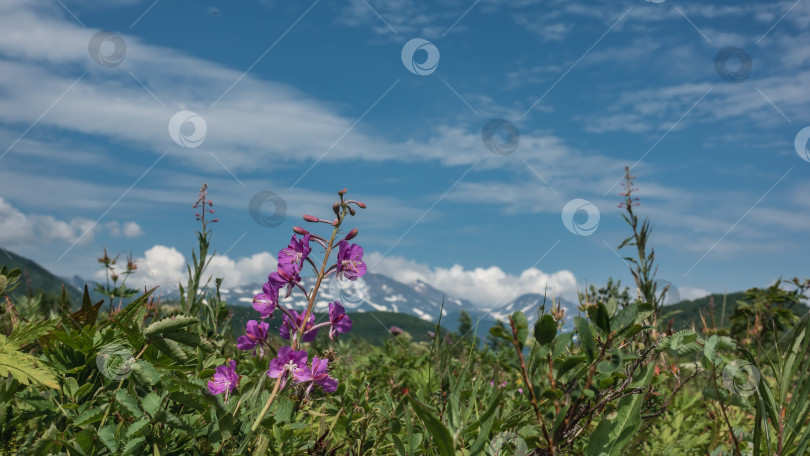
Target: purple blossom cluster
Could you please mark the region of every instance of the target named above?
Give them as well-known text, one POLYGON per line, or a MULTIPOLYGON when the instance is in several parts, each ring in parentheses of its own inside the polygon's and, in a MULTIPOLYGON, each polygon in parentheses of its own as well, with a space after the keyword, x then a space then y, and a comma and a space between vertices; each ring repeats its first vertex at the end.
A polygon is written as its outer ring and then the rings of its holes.
MULTIPOLYGON (((261 320, 271 318, 277 309, 283 313, 279 334, 281 338, 290 341, 290 345, 278 348, 276 357, 270 361, 267 375, 278 380, 281 389, 291 380, 297 384, 309 383, 305 391, 308 396, 314 384, 318 385, 326 392, 335 392, 339 383, 328 374, 329 360, 315 355, 310 362, 308 352, 299 347, 302 342, 313 342, 320 327, 329 326, 329 336, 333 341, 336 334, 351 331, 352 322, 341 303, 336 300, 328 303, 328 321, 316 324, 313 309, 317 287, 308 293, 302 282, 300 275, 306 262, 310 263, 318 279, 317 285, 332 273, 349 280, 355 280, 366 273, 367 268, 363 260, 363 249, 359 245, 348 242, 358 234, 357 229, 352 229, 338 244, 337 262, 325 270, 319 270, 310 257, 312 241, 324 247, 327 257, 334 246, 334 236, 328 241, 299 227, 294 227, 294 233, 287 247, 278 252, 278 269, 270 274, 260 293, 254 296, 252 305, 261 320), (302 313, 282 305, 282 289, 286 298, 291 295, 293 288, 298 288, 306 295, 309 304, 306 310, 302 313)), ((245 334, 237 338, 237 349, 265 355, 264 347, 268 345, 268 334, 269 324, 263 321, 252 320, 247 323, 245 334)), ((207 385, 211 394, 225 393, 226 400, 239 383, 235 360, 217 368, 213 380, 207 385)), ((305 214, 305 221, 327 223, 333 226, 336 233, 346 213, 355 214, 349 203, 365 209, 364 203, 353 201, 343 201, 344 190, 338 193, 342 199, 333 206, 338 217, 333 221, 322 220, 305 214), (342 215, 339 208, 344 208, 342 215)))

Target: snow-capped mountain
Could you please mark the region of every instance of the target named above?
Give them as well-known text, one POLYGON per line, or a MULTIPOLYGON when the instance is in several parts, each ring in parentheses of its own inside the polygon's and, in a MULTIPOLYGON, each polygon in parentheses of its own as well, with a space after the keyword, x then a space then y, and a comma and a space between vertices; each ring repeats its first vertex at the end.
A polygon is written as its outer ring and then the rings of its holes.
MULTIPOLYGON (((462 309, 470 315, 474 327, 479 320, 477 334, 483 338, 497 319, 508 323, 508 316, 518 310, 524 312, 531 325, 536 320, 538 311, 543 303, 543 294, 524 294, 509 302, 478 306, 469 301, 451 296, 421 280, 406 285, 382 274, 368 273, 357 281, 339 280, 332 276, 320 285, 315 311, 327 312, 329 301, 338 300, 343 304, 348 313, 382 311, 409 314, 432 323, 437 323, 444 302, 441 320, 442 326, 451 330, 457 330, 462 309)), ((250 307, 255 295, 262 292, 262 283, 245 286, 227 287, 227 279, 220 290, 222 298, 231 305, 250 307)), ((293 290, 290 296, 281 300, 285 305, 300 311, 306 307, 306 300, 301 290, 293 290)), ((559 300, 566 311, 566 330, 573 325, 572 319, 577 307, 564 300, 559 300)), ((164 300, 179 299, 178 289, 163 290, 162 296, 164 300)), ((315 277, 303 277, 303 286, 310 291, 315 284, 315 277)), ((73 277, 72 284, 83 287, 85 281, 78 277, 73 277)), ((552 307, 552 300, 548 297, 545 301, 546 311, 552 307)))

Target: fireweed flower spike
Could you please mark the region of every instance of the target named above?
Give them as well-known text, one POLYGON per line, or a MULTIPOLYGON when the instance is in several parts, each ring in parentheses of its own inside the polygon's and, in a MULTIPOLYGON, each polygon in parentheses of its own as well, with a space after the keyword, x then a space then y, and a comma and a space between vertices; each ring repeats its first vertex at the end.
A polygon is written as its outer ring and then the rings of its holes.
POLYGON ((294 277, 300 272, 311 250, 309 245, 310 241, 310 234, 306 234, 300 240, 293 236, 288 247, 280 251, 278 257, 278 268, 280 275, 283 271, 283 276, 294 277))
POLYGON ((245 335, 241 336, 237 339, 237 348, 241 350, 250 350, 263 343, 266 341, 269 324, 265 322, 257 322, 256 320, 252 320, 247 323, 245 335))
MULTIPOLYGON (((328 220, 310 215, 302 216, 305 222, 330 224, 332 228, 330 236, 321 237, 299 226, 293 228, 294 235, 287 247, 279 252, 277 270, 269 275, 261 293, 254 297, 253 308, 260 312, 262 318, 272 317, 273 311, 278 307, 284 315, 279 332, 282 338, 290 340, 290 345, 280 347, 276 357, 270 363, 267 375, 276 380, 273 390, 253 422, 239 452, 244 453, 248 446, 255 442, 255 436, 276 398, 278 393, 291 377, 295 383, 310 382, 306 390, 307 395, 316 383, 327 393, 337 391, 338 381, 328 375, 328 367, 331 356, 324 357, 314 356, 309 366, 307 352, 300 349, 302 344, 314 340, 320 327, 328 325, 330 338, 334 338, 335 334, 347 332, 352 329, 352 323, 341 303, 335 300, 329 304, 329 321, 315 325, 315 316, 313 311, 322 282, 334 272, 351 280, 355 280, 367 272, 366 264, 362 261, 363 249, 358 245, 348 242, 359 234, 357 229, 351 229, 344 239, 338 242, 337 236, 346 217, 357 213, 349 204, 365 210, 366 204, 344 199, 347 189, 339 191, 340 201, 332 207, 336 218, 328 220), (286 286, 288 297, 294 288, 300 289, 307 297, 307 308, 301 313, 283 305, 281 291, 286 286), (309 291, 303 287, 300 276, 304 262, 310 263, 315 273, 315 284, 309 291), (310 256, 312 241, 324 248, 324 257, 316 263, 310 256), (331 253, 337 253, 337 261, 330 264, 331 253)), ((264 328, 257 322, 255 327, 248 328, 245 336, 240 339, 244 346, 257 344, 265 334, 255 334, 264 328)))
POLYGON ((339 241, 339 249, 337 262, 338 274, 342 274, 347 280, 355 280, 366 273, 366 264, 362 261, 363 251, 362 247, 356 244, 350 244, 345 240, 339 241))
POLYGON ((352 327, 352 320, 345 314, 345 310, 338 300, 329 303, 329 316, 331 327, 329 333, 330 340, 334 340, 333 337, 335 333, 345 333, 350 331, 352 327))
POLYGON ((212 380, 208 384, 209 392, 214 395, 225 393, 225 401, 227 404, 229 396, 238 385, 240 377, 235 371, 237 363, 231 359, 228 365, 218 366, 212 380))
POLYGON ((292 374, 293 378, 296 382, 309 381, 311 378, 307 371, 307 352, 303 350, 299 351, 293 351, 291 347, 286 346, 279 348, 277 357, 271 360, 267 374, 271 378, 280 378, 281 383, 280 388, 283 388, 289 375, 292 374))
POLYGON ((260 313, 261 319, 272 317, 273 312, 278 305, 279 297, 279 291, 283 284, 272 278, 274 274, 271 274, 268 282, 263 285, 263 293, 255 295, 253 299, 253 308, 260 313))
POLYGON ((307 366, 305 375, 311 383, 306 390, 306 394, 308 396, 314 384, 319 385, 326 393, 331 393, 337 390, 338 383, 336 379, 329 377, 327 370, 329 361, 328 359, 321 359, 317 356, 314 356, 311 365, 311 367, 307 366))

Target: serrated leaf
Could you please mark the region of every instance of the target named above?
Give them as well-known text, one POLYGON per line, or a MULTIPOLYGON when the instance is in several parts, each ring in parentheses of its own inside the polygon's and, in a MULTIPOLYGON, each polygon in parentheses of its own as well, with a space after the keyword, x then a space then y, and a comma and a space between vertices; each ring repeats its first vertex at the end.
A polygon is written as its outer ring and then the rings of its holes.
POLYGON ((200 337, 198 334, 184 331, 180 331, 176 332, 171 332, 163 334, 163 337, 192 347, 199 347, 208 352, 214 352, 216 349, 214 345, 209 341, 200 337))
POLYGON ((17 350, 15 347, 7 342, 5 336, 0 335, 0 378, 9 376, 13 377, 23 385, 34 384, 46 386, 55 389, 60 389, 56 376, 48 367, 44 365, 35 357, 17 350))
POLYGON ((187 315, 177 315, 160 320, 152 323, 146 328, 143 331, 144 337, 151 338, 162 335, 166 333, 174 332, 191 325, 196 324, 199 320, 195 317, 187 315))
POLYGON ((160 339, 152 341, 152 345, 170 357, 177 362, 184 365, 188 362, 188 357, 178 343, 169 339, 160 339))
POLYGON ((162 402, 162 397, 153 392, 151 392, 145 396, 141 400, 142 409, 152 417, 156 416, 162 402))
POLYGON ((100 407, 96 407, 85 410, 83 413, 81 413, 72 424, 79 427, 94 423, 100 421, 103 417, 106 410, 100 407))
POLYGON ((140 448, 145 441, 145 437, 138 437, 128 441, 124 447, 122 451, 123 455, 136 454, 141 454, 140 448))
POLYGON ((159 373, 152 364, 145 360, 138 359, 132 367, 132 373, 135 375, 136 379, 143 383, 150 385, 154 385, 158 383, 161 377, 159 373))
POLYGON ((129 411, 133 416, 137 418, 141 417, 143 413, 139 405, 136 397, 129 394, 129 392, 125 390, 118 390, 115 396, 117 401, 129 411))
POLYGON ((118 451, 118 443, 115 437, 115 426, 112 424, 107 424, 99 429, 97 434, 102 443, 114 454, 118 451))
POLYGON ((18 325, 7 337, 7 343, 16 346, 18 348, 33 342, 43 336, 51 332, 59 323, 59 319, 52 319, 54 320, 34 321, 18 325))

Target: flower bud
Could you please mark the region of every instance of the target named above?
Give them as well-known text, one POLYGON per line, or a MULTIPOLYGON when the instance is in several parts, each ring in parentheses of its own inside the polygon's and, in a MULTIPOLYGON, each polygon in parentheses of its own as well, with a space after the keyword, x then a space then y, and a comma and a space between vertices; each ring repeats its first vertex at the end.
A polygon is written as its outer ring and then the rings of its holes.
POLYGON ((355 204, 359 207, 365 209, 367 207, 365 203, 358 201, 354 201, 355 204))
POLYGON ((352 239, 357 236, 358 232, 358 228, 354 228, 345 236, 344 240, 348 241, 352 239))
POLYGON ((337 201, 333 204, 332 208, 334 213, 339 216, 340 210, 340 203, 341 202, 337 201))
POLYGON ((308 231, 300 227, 296 226, 294 226, 293 229, 294 233, 304 236, 309 233, 308 231))
POLYGON ((218 220, 220 219, 216 218, 212 220, 211 219, 211 223, 214 223, 220 221, 218 220))
POLYGON ((355 210, 353 208, 349 207, 348 206, 349 213, 353 216, 357 215, 356 214, 355 210))
POLYGON ((341 191, 338 192, 339 195, 342 196, 346 194, 347 192, 347 188, 344 187, 341 191))
POLYGON ((319 222, 319 219, 316 217, 309 215, 304 215, 303 218, 305 221, 314 223, 319 222))

